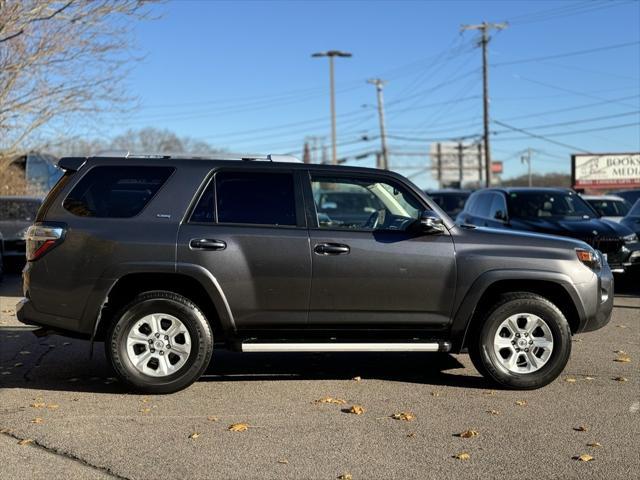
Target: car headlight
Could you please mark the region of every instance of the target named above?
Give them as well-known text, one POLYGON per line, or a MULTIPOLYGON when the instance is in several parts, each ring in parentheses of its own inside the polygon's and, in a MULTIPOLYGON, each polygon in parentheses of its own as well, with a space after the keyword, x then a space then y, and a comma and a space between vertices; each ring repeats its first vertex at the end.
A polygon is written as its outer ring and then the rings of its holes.
POLYGON ((578 248, 576 252, 578 258, 581 262, 592 270, 597 271, 601 269, 603 260, 601 254, 596 250, 590 250, 578 248))
POLYGON ((638 242, 638 238, 637 234, 633 233, 623 237, 623 239, 625 243, 626 244, 638 242))

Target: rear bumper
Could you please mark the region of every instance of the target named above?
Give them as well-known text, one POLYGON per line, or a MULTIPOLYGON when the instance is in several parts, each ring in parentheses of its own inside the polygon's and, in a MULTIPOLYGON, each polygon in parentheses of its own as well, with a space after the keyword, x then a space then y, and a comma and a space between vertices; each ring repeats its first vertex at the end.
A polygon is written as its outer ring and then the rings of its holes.
POLYGON ((91 333, 82 331, 79 324, 76 320, 64 317, 60 317, 37 311, 34 306, 32 301, 27 298, 22 298, 16 306, 16 316, 18 320, 25 325, 36 326, 56 331, 62 335, 81 338, 89 338, 91 333))
POLYGON ((589 284, 589 290, 588 301, 585 302, 585 321, 579 332, 585 332, 594 331, 604 327, 609 323, 612 315, 614 299, 614 279, 612 271, 606 263, 596 276, 594 285, 589 284))

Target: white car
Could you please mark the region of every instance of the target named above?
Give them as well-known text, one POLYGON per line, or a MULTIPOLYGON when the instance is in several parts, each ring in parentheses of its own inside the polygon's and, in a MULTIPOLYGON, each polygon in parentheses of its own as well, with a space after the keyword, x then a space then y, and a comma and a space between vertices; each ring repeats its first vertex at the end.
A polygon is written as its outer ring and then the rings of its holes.
POLYGON ((627 215, 631 207, 631 205, 624 199, 618 196, 612 195, 581 195, 583 199, 587 201, 596 211, 602 218, 619 223, 622 218, 627 215))

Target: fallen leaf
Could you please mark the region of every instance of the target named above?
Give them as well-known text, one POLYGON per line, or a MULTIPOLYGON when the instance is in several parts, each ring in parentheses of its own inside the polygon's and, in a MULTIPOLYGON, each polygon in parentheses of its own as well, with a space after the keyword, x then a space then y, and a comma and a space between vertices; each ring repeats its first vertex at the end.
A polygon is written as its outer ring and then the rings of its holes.
POLYGON ((432 393, 431 391, 431 396, 437 397, 441 396, 441 393, 437 391, 433 391, 432 393))
POLYGON ((28 355, 32 352, 25 350, 21 351, 20 350, 19 354, 24 355, 28 355))
POLYGON ((248 424, 244 423, 233 423, 235 424, 231 424, 228 428, 229 431, 239 432, 243 432, 248 430, 249 426, 248 424))
POLYGON ((216 422, 218 421, 218 417, 213 416, 209 416, 208 415, 207 420, 212 422, 216 422))
POLYGON ((63 342, 63 346, 67 346, 71 345, 71 342, 63 342))
POLYGON ((470 458, 470 454, 466 452, 461 452, 454 455, 453 454, 453 458, 460 460, 469 460, 470 458))
POLYGON ((415 437, 416 433, 414 432, 408 434, 405 436, 410 438, 412 437, 415 437))
POLYGON ((44 402, 35 402, 30 405, 33 408, 42 408, 46 407, 46 403, 44 402))
POLYGON ((348 409, 344 409, 343 412, 357 415, 361 415, 365 413, 365 408, 359 405, 353 405, 348 409))
POLYGON ((279 464, 287 464, 290 462, 286 459, 281 459, 277 461, 279 464))
POLYGON ((629 356, 625 355, 622 355, 614 359, 615 362, 623 363, 627 363, 631 362, 631 358, 629 356))
POLYGON ((139 410, 140 412, 145 414, 151 412, 152 409, 148 407, 145 407, 139 410))
POLYGON ((37 424, 41 424, 45 421, 40 417, 36 417, 30 421, 30 423, 37 424))
POLYGON ((196 439, 202 434, 196 432, 192 433, 189 437, 189 438, 194 439, 196 439))
POLYGON ((22 439, 17 442, 17 444, 23 446, 23 445, 27 445, 33 443, 33 439, 22 439))
POLYGON ((529 403, 525 400, 517 400, 515 403, 515 405, 522 406, 527 406, 528 404, 529 403))
POLYGON ((23 366, 23 363, 22 362, 18 362, 14 364, 14 367, 19 367, 23 366))
POLYGON ((570 383, 575 383, 578 381, 574 378, 565 378, 565 382, 570 383))
POLYGON ((59 405, 57 404, 49 404, 45 407, 48 409, 54 410, 59 408, 59 405))
POLYGON ((489 390, 487 391, 483 391, 483 394, 488 395, 494 395, 497 393, 493 390, 489 390))
POLYGON ((330 397, 327 396, 314 401, 314 403, 325 403, 338 404, 343 405, 341 404, 346 404, 346 400, 330 397))
POLYGON ((588 381, 596 380, 595 379, 595 377, 589 376, 585 376, 584 379, 588 381))
POLYGON ((147 397, 141 399, 141 403, 147 403, 149 402, 149 398, 145 398, 147 397))
POLYGON ((353 380, 357 382, 359 382, 363 379, 359 376, 355 376, 357 377, 353 377, 352 381, 353 380))
POLYGON ((461 438, 471 438, 475 437, 479 435, 479 432, 474 430, 468 430, 461 433, 454 435, 461 438))
POLYGON ((592 443, 587 443, 587 446, 597 448, 602 446, 603 445, 598 442, 590 442, 592 443))
POLYGON ((501 413, 497 410, 490 409, 492 410, 487 410, 487 414, 488 413, 492 415, 498 415, 501 413))
POLYGON ((1 429, 0 430, 0 434, 10 433, 11 431, 11 429, 7 428, 3 428, 1 429))
POLYGON ((626 382, 629 380, 625 377, 619 376, 621 377, 615 377, 613 380, 620 382, 626 382))
POLYGON ((574 427, 573 430, 579 432, 586 432, 588 430, 587 427, 583 426, 576 426, 578 427, 574 427))
POLYGON ((4 375, 11 375, 11 372, 9 371, 2 371, 1 374, 4 375))
POLYGON ((625 325, 616 325, 617 328, 627 328, 627 326, 625 325))
POLYGON ((340 475, 336 478, 339 480, 353 480, 353 476, 349 473, 345 473, 340 475))
POLYGON ((412 421, 415 419, 415 415, 409 412, 398 412, 400 413, 395 413, 391 415, 391 418, 398 420, 408 421, 412 421))
POLYGON ((616 350, 612 353, 615 353, 621 355, 626 355, 626 352, 622 350, 616 350))
POLYGON ((589 462, 595 459, 590 455, 586 454, 582 454, 578 456, 574 456, 573 459, 584 462, 589 462))

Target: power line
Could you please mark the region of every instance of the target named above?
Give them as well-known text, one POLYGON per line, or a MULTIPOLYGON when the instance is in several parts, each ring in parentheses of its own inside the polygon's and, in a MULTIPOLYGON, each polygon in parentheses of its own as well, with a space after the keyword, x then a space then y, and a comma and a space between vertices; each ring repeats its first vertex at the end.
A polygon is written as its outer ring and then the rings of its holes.
POLYGON ((525 59, 492 63, 491 66, 494 67, 541 61, 567 57, 583 55, 601 51, 605 51, 614 49, 625 48, 634 45, 640 44, 640 41, 632 41, 634 42, 629 42, 604 46, 585 50, 582 50, 547 56, 525 58, 525 59))
POLYGON ((568 126, 577 124, 588 123, 596 121, 609 119, 622 117, 635 115, 639 115, 640 111, 632 111, 618 114, 595 117, 588 118, 584 119, 561 122, 553 124, 546 124, 531 126, 525 126, 526 129, 531 130, 544 129, 561 126, 568 126))

